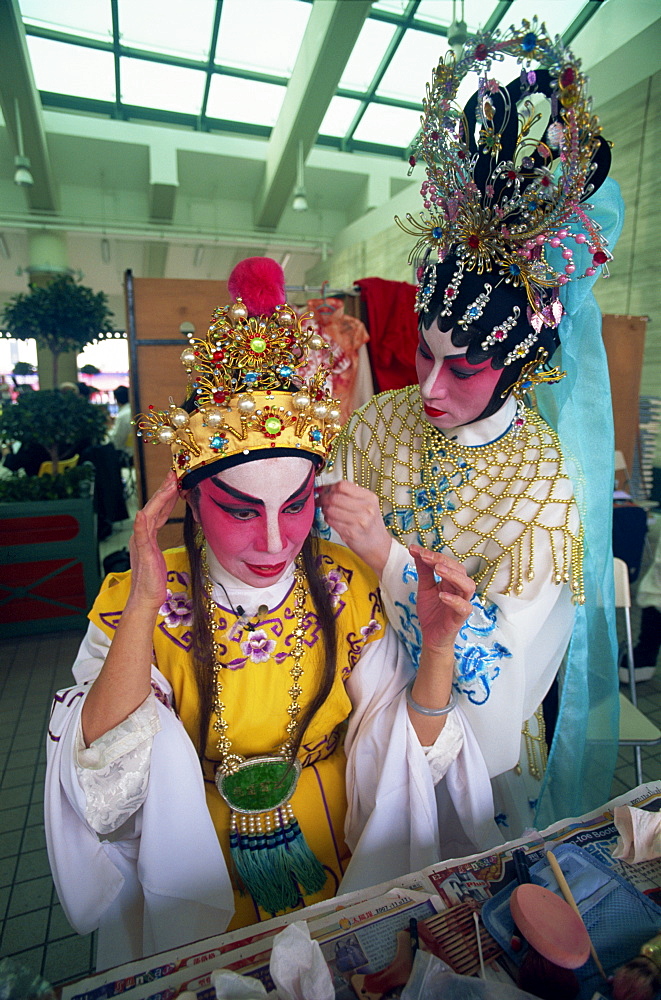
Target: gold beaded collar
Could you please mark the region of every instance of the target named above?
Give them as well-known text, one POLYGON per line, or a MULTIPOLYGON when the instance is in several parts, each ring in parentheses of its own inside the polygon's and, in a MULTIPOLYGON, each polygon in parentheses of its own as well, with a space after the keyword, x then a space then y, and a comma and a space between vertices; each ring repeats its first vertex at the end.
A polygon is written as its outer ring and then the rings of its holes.
POLYGON ((567 476, 557 435, 534 410, 526 409, 524 426, 511 428, 493 443, 475 446, 462 445, 445 436, 425 419, 417 385, 375 396, 341 434, 335 460, 345 469, 352 466, 354 481, 378 494, 387 529, 405 546, 414 541, 434 550, 446 549, 463 563, 476 559, 477 570, 471 570, 479 594, 487 594, 501 566, 509 567, 508 582, 497 591, 507 594, 521 594, 525 583, 535 577, 535 539, 543 531, 549 538, 555 584, 569 583, 575 603, 584 603, 582 572, 583 530, 579 524, 572 487, 567 476))

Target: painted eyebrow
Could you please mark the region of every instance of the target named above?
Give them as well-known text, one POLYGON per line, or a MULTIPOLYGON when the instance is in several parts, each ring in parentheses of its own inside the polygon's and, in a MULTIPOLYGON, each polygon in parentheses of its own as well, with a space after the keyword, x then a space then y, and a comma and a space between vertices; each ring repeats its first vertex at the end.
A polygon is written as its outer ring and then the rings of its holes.
MULTIPOLYGON (((259 498, 244 493, 228 485, 215 477, 212 477, 214 484, 233 498, 237 500, 264 507, 264 501, 259 498)), ((312 467, 306 479, 303 483, 284 503, 288 504, 305 491, 309 484, 314 472, 314 467, 312 467)))
MULTIPOLYGON (((444 360, 451 360, 466 359, 466 353, 461 354, 446 355, 444 360)), ((429 352, 433 354, 433 352, 428 343, 421 329, 419 329, 419 335, 422 342, 429 352)))

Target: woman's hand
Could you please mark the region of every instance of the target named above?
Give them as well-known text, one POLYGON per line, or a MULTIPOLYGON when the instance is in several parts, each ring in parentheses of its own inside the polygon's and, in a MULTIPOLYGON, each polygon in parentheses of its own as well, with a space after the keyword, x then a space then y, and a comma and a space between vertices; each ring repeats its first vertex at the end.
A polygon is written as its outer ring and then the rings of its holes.
POLYGON ((129 546, 132 575, 129 604, 137 604, 146 609, 158 610, 166 599, 167 581, 167 573, 165 561, 157 539, 158 531, 164 526, 171 514, 178 499, 176 474, 171 469, 162 483, 146 505, 136 513, 133 532, 129 546))
POLYGON ((423 636, 423 644, 430 650, 438 650, 453 646, 458 632, 472 611, 470 600, 475 591, 474 581, 468 576, 463 565, 453 558, 412 544, 408 551, 414 558, 418 575, 417 612, 423 636))
POLYGON ((383 522, 378 499, 374 493, 349 481, 344 480, 334 484, 319 487, 318 493, 319 503, 327 524, 339 534, 343 542, 351 549, 380 577, 388 559, 392 540, 383 522))
MULTIPOLYGON (((452 558, 437 552, 433 552, 416 545, 410 545, 409 550, 415 561, 418 577, 417 611, 422 633, 422 649, 417 673, 411 691, 412 698, 420 706, 433 710, 445 709, 450 703, 454 670, 454 643, 459 630, 472 611, 470 600, 474 592, 474 584, 461 563, 452 558)), ((422 745, 429 746, 435 742, 446 723, 447 714, 426 715, 409 705, 409 718, 422 745)))

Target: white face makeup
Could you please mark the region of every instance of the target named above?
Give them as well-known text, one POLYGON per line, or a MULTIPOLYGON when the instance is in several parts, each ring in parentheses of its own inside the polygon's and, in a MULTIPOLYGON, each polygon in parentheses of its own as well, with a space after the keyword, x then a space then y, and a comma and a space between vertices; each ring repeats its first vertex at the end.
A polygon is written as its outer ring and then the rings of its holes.
POLYGON ((451 340, 452 330, 442 331, 435 322, 428 330, 420 329, 416 359, 416 367, 424 411, 429 422, 440 429, 452 429, 473 422, 487 407, 502 372, 491 367, 491 358, 472 366, 466 359, 466 348, 456 347, 451 340))
POLYGON ((198 515, 208 543, 221 565, 236 578, 254 587, 267 587, 278 581, 297 556, 311 529, 314 516, 314 466, 310 460, 295 455, 253 460, 225 470, 201 482, 198 515))

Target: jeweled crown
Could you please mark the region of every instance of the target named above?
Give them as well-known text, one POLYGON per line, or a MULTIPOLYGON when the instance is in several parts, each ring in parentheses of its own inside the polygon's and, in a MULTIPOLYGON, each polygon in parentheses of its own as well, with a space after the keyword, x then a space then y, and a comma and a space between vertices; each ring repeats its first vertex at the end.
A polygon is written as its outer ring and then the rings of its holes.
MULTIPOLYGON (((333 442, 340 429, 340 402, 332 397, 325 383, 333 359, 306 378, 301 375, 311 350, 319 351, 327 346, 312 325, 312 315, 308 313, 299 318, 295 309, 284 301, 273 307, 273 295, 284 297, 284 277, 278 264, 266 258, 256 258, 247 286, 247 304, 236 292, 233 304, 215 310, 205 339, 195 339, 192 335, 180 358, 189 378, 184 408, 170 401, 169 410, 158 410, 150 406, 148 412, 136 416, 137 433, 147 442, 171 446, 173 468, 182 485, 189 488, 224 465, 236 464, 257 453, 266 458, 275 449, 310 455, 320 469, 324 465, 333 442), (272 287, 272 294, 262 286, 255 298, 254 287, 261 278, 272 287), (255 308, 266 305, 270 310, 251 316, 255 308)), ((243 282, 229 282, 230 291, 242 287, 249 260, 240 265, 243 282)))

